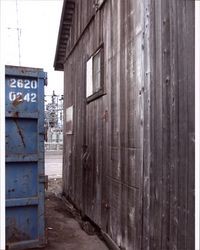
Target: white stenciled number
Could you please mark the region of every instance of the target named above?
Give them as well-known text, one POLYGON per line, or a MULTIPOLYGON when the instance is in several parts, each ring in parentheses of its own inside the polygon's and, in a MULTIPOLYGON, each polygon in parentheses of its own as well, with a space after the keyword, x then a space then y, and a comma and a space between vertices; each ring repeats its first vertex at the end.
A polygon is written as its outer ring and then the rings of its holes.
POLYGON ((16 88, 16 79, 10 79, 10 87, 12 88, 16 88))
POLYGON ((23 96, 24 95, 20 92, 15 93, 17 92, 9 92, 9 100, 12 101, 16 100, 18 98, 22 99, 23 101, 30 102, 36 102, 37 100, 37 94, 35 93, 27 93, 23 96))
POLYGON ((24 88, 26 89, 30 89, 30 80, 24 80, 24 88))
POLYGON ((19 88, 23 88, 24 87, 23 80, 22 79, 18 79, 17 82, 17 87, 19 88))
POLYGON ((32 80, 31 83, 31 88, 33 89, 37 89, 37 81, 36 80, 32 80))
POLYGON ((36 97, 37 97, 36 93, 31 93, 31 102, 36 102, 36 97))
POLYGON ((30 94, 28 92, 24 97, 24 101, 30 102, 30 94))
POLYGON ((21 92, 15 93, 17 92, 9 92, 9 100, 12 101, 17 100, 15 99, 21 97, 23 100, 23 96, 21 92))
POLYGON ((15 88, 19 87, 17 88, 32 89, 37 89, 38 84, 37 80, 21 79, 13 79, 15 78, 9 80, 9 84, 11 88, 15 88))
POLYGON ((9 92, 9 99, 10 101, 14 101, 16 98, 16 93, 14 92, 9 92))

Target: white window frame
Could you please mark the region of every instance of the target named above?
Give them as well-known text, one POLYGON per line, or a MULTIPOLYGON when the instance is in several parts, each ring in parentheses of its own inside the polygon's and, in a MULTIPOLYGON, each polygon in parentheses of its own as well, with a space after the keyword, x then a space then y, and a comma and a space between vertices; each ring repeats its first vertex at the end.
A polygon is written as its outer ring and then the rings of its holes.
POLYGON ((90 57, 86 63, 86 97, 88 102, 92 101, 101 96, 104 94, 104 90, 103 85, 104 87, 103 78, 103 48, 101 45, 94 54, 90 57), (99 54, 100 52, 100 85, 99 89, 95 91, 94 88, 94 74, 93 70, 94 70, 93 64, 94 66, 94 59, 97 54, 99 54))

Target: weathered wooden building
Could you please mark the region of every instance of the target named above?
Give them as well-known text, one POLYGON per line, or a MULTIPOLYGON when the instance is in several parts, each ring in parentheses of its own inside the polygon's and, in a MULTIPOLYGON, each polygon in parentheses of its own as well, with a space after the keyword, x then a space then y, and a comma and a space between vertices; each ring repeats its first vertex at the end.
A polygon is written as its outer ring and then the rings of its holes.
POLYGON ((64 0, 54 66, 56 70, 64 70, 64 120, 64 153, 63 188, 64 194, 70 198, 82 212, 90 218, 123 249, 134 250, 194 250, 194 244, 194 60, 194 1, 181 0, 64 0))

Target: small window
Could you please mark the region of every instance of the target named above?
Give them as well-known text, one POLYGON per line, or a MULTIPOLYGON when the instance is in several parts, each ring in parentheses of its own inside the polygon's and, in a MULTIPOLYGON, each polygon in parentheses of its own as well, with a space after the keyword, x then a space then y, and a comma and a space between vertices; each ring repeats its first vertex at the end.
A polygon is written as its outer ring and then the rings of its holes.
POLYGON ((91 101, 103 95, 103 49, 101 48, 87 61, 86 70, 86 76, 87 74, 86 81, 86 93, 87 101, 91 101))
POLYGON ((73 134, 73 105, 69 107, 66 109, 66 134, 73 134))

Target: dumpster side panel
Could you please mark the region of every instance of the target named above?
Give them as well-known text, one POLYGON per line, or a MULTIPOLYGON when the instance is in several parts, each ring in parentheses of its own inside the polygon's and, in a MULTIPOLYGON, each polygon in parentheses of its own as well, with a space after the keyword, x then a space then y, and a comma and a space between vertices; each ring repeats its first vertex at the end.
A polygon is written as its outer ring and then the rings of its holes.
POLYGON ((44 245, 46 241, 45 236, 44 209, 44 186, 45 182, 44 173, 44 86, 47 74, 40 69, 27 68, 10 66, 6 66, 6 75, 5 79, 6 87, 6 241, 9 249, 25 249, 33 247, 40 247, 44 245))

